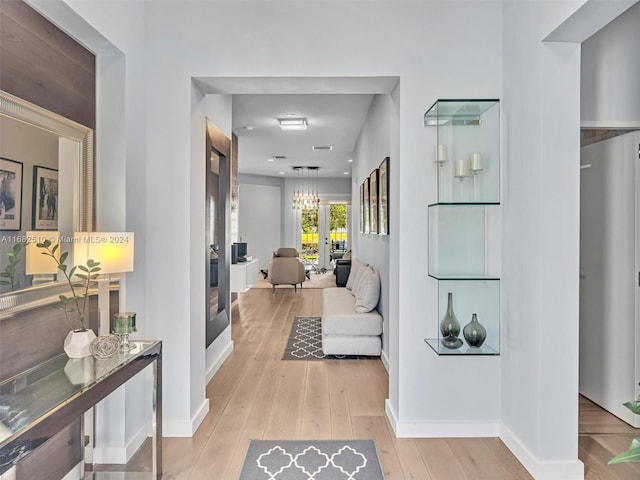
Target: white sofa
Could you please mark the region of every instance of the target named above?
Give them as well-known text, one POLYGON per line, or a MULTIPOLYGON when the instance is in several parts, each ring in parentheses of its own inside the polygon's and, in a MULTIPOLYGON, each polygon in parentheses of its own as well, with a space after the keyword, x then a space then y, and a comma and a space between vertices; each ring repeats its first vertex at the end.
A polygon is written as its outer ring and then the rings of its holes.
POLYGON ((379 300, 380 290, 380 280, 378 272, 372 267, 364 264, 357 259, 353 259, 351 270, 346 287, 327 288, 323 289, 322 310, 322 345, 324 354, 345 355, 364 355, 379 356, 381 352, 381 337, 383 325, 383 319, 376 309, 379 300))

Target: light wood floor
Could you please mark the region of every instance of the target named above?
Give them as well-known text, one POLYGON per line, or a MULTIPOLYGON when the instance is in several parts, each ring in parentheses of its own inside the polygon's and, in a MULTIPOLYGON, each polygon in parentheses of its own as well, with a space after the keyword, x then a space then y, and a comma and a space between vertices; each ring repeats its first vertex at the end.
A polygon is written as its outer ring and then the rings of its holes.
MULTIPOLYGON (((206 388, 211 410, 193 438, 164 438, 164 479, 215 480, 237 480, 250 439, 375 439, 387 480, 408 479, 431 480, 515 480, 532 478, 499 439, 396 439, 384 414, 384 401, 388 395, 388 376, 379 358, 353 361, 281 361, 282 355, 294 316, 321 315, 321 289, 305 289, 301 291, 254 289, 239 297, 233 306, 232 327, 235 350, 206 388)), ((605 434, 600 430, 580 437, 580 456, 587 464, 588 480, 625 479, 640 479, 632 470, 615 469, 627 476, 605 476, 613 473, 614 469, 605 465, 610 456, 607 452, 625 450, 629 444, 621 436, 605 434)), ((592 415, 584 424, 595 425, 603 422, 592 415)))

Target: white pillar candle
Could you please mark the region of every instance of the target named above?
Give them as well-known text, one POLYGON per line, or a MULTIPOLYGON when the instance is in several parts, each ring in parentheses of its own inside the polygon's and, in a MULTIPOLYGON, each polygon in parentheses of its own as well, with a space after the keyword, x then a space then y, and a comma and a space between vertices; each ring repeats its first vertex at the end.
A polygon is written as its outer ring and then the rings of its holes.
POLYGON ((459 159, 461 160, 456 160, 455 165, 455 177, 464 177, 468 176, 468 164, 467 160, 463 159, 459 159))
POLYGON ((482 155, 479 153, 474 153, 470 155, 470 169, 473 171, 479 171, 483 169, 482 160, 482 155))
POLYGON ((438 145, 434 147, 434 151, 435 159, 436 162, 446 162, 448 159, 448 155, 447 146, 442 144, 438 144, 438 145))

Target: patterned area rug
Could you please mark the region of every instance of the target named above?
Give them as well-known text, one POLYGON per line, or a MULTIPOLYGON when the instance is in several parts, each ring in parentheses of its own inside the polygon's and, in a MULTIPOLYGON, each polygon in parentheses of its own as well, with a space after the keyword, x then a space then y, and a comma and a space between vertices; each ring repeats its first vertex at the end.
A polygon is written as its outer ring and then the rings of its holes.
POLYGON ((283 441, 251 440, 239 480, 385 480, 383 475, 374 440, 357 440, 283 441))
POLYGON ((356 360, 360 357, 356 355, 325 355, 322 350, 321 317, 294 317, 292 327, 282 360, 322 360, 326 359, 337 360, 356 360))

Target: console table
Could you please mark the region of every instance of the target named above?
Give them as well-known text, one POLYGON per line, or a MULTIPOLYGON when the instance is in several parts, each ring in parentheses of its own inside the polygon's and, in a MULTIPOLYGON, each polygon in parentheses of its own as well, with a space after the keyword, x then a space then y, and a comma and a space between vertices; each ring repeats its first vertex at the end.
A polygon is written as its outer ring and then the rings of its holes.
MULTIPOLYGON (((62 429, 76 420, 115 390, 150 364, 153 369, 153 417, 151 422, 152 442, 152 470, 144 478, 159 480, 162 476, 162 343, 158 341, 131 341, 132 349, 128 352, 121 352, 105 359, 95 359, 91 356, 80 359, 70 359, 64 354, 0 383, 0 475, 5 474, 18 480, 30 480, 21 477, 20 462, 62 429)), ((82 458, 81 473, 84 479, 101 479, 101 472, 91 471, 93 467, 82 458)), ((84 434, 85 422, 81 422, 83 432, 80 438, 86 438, 84 434)))
POLYGON ((251 261, 245 262, 240 262, 235 264, 231 264, 230 275, 230 291, 236 293, 243 293, 249 290, 256 282, 258 278, 259 268, 259 259, 252 259, 251 261))

